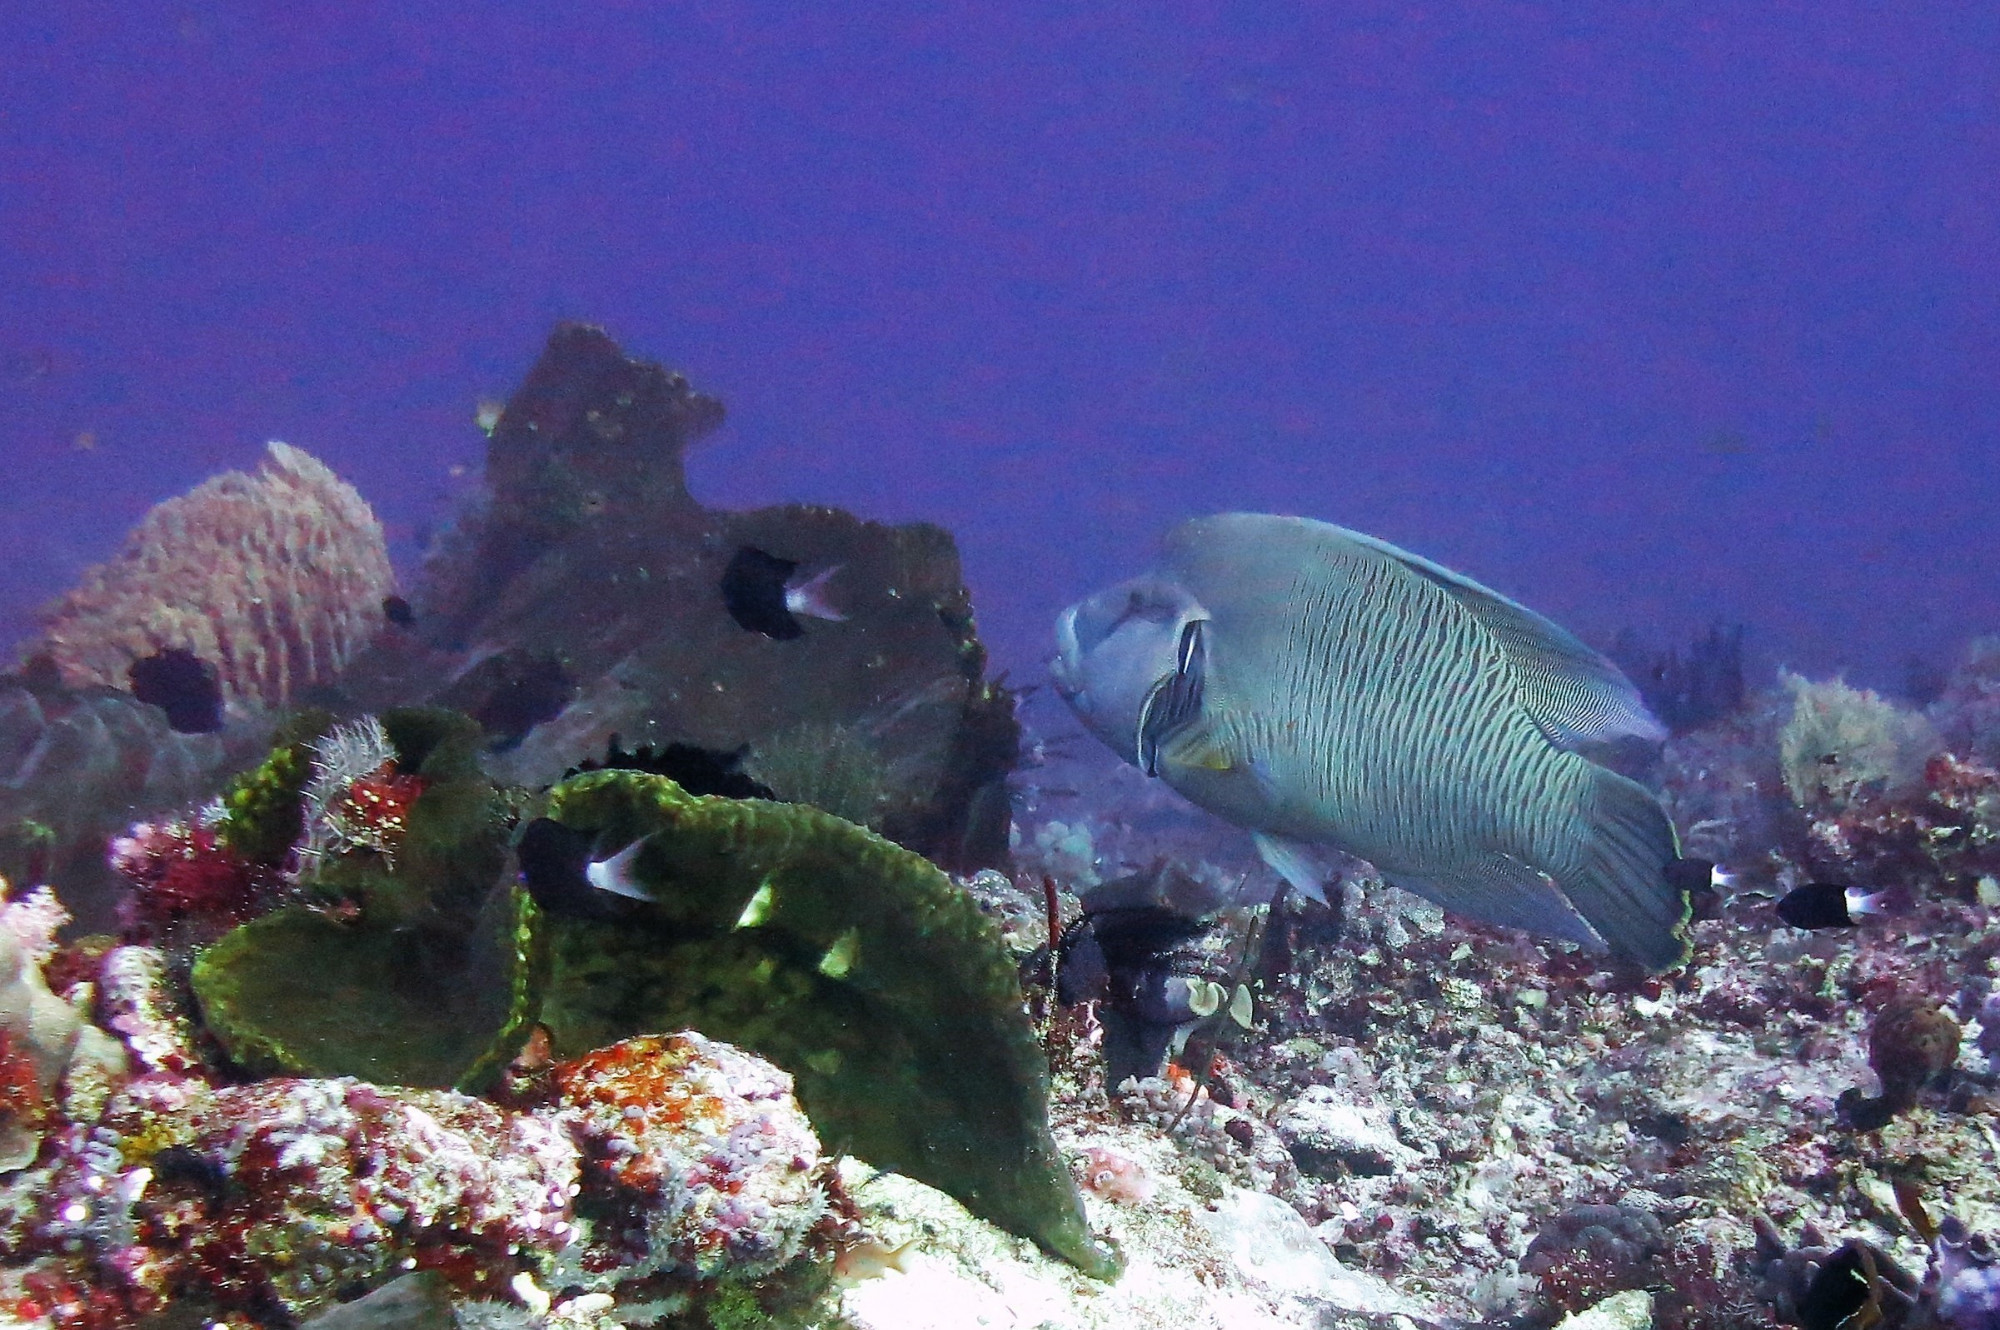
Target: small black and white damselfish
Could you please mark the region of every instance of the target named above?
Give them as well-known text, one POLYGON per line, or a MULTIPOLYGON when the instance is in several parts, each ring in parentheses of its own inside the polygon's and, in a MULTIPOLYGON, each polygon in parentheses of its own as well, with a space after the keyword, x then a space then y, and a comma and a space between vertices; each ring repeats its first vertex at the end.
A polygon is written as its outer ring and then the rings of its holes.
POLYGON ((599 853, 597 836, 549 818, 537 818, 527 824, 515 845, 520 881, 539 907, 559 916, 617 920, 624 917, 631 901, 651 901, 651 892, 632 873, 633 862, 645 842, 642 837, 605 856, 599 853))
POLYGON ((846 618, 826 597, 826 585, 843 565, 834 565, 795 585, 792 580, 799 566, 797 561, 781 558, 749 545, 739 549, 722 575, 719 588, 725 608, 739 626, 779 641, 799 638, 805 633, 797 615, 835 621, 846 618))
POLYGON ((1896 912, 1892 889, 1870 892, 1857 887, 1831 883, 1811 883, 1791 891, 1776 903, 1776 910, 1785 923, 1802 930, 1816 930, 1857 926, 1865 916, 1881 916, 1896 912))

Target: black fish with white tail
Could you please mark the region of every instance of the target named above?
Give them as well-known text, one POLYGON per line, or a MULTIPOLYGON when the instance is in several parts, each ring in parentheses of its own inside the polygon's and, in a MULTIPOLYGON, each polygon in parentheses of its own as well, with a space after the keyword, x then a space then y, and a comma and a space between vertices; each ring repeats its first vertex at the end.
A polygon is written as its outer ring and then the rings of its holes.
POLYGON ((1776 903, 1777 914, 1790 926, 1804 931, 1855 927, 1868 916, 1882 916, 1895 912, 1893 894, 1890 890, 1871 892, 1857 887, 1831 883, 1810 883, 1788 893, 1776 903))
POLYGON ((805 635, 799 615, 837 622, 847 617, 828 598, 827 585, 842 565, 834 565, 803 581, 794 581, 799 562, 775 556, 749 545, 739 549, 721 576, 720 591, 725 608, 740 627, 776 640, 793 640, 805 635))
POLYGON ((1079 602, 1059 619, 1055 685, 1088 728, 1120 754, 1197 804, 1273 842, 1331 845, 1368 860, 1390 881, 1470 918, 1608 949, 1658 972, 1685 961, 1688 906, 1676 833, 1655 796, 1587 754, 1634 740, 1656 742, 1666 734, 1618 668, 1562 628, 1468 578, 1374 538, 1311 519, 1227 513, 1186 522, 1170 534, 1160 568, 1079 602))
POLYGON ((645 843, 642 837, 607 855, 599 853, 596 836, 548 818, 535 818, 525 826, 515 846, 520 881, 537 904, 552 914, 590 918, 623 918, 627 901, 651 901, 651 893, 631 874, 632 863, 645 843))

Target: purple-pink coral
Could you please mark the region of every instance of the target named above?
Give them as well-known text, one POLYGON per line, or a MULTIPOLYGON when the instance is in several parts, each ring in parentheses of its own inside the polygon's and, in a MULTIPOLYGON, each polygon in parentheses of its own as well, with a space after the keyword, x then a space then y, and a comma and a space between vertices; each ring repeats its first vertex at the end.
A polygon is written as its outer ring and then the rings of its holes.
POLYGON ((47 1195, 41 1237, 45 1251, 82 1259, 130 1312, 143 1313, 185 1294, 211 1299, 223 1308, 296 1318, 332 1302, 340 1292, 382 1281, 403 1268, 436 1268, 464 1293, 501 1294, 536 1251, 551 1253, 572 1240, 571 1196, 578 1156, 567 1135, 547 1121, 451 1092, 377 1087, 352 1080, 276 1079, 218 1090, 190 1081, 150 1076, 117 1094, 95 1126, 83 1131, 47 1195))
POLYGON ((707 1279, 727 1271, 752 1276, 775 1269, 798 1254, 808 1232, 825 1212, 825 1194, 816 1177, 820 1143, 793 1097, 791 1077, 758 1058, 692 1032, 627 1040, 557 1066, 554 1079, 561 1103, 554 1116, 583 1151, 583 1190, 577 1212, 590 1220, 590 1244, 581 1257, 582 1270, 615 1282, 663 1274, 707 1279))

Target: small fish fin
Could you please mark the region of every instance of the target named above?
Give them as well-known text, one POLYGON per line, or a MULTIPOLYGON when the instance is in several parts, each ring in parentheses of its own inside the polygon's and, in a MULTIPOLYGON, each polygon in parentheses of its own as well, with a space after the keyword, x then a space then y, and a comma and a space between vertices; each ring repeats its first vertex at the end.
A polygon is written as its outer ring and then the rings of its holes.
POLYGON ((796 586, 788 585, 785 590, 785 606, 791 612, 833 622, 845 621, 848 615, 835 608, 827 593, 827 586, 831 579, 844 568, 844 564, 834 564, 796 586))
POLYGON ((653 893, 634 876, 633 869, 637 855, 647 840, 642 836, 606 860, 589 862, 584 874, 592 886, 609 893, 640 901, 651 901, 655 899, 653 893))
POLYGON ((1252 1026, 1254 1017, 1254 1003, 1249 988, 1244 983, 1238 983, 1233 990, 1227 1010, 1229 1017, 1240 1028, 1247 1030, 1252 1026))
POLYGON ((1632 738, 1655 742, 1666 739, 1668 733, 1647 708, 1636 687, 1605 657, 1564 629, 1522 605, 1458 573, 1378 539, 1349 531, 1347 537, 1441 587, 1497 638, 1514 669, 1523 706, 1552 744, 1565 749, 1632 738))
POLYGON ((915 1268, 920 1238, 912 1237, 885 1252, 881 1259, 884 1266, 902 1273, 909 1273, 915 1268))
POLYGON ((1328 903, 1324 885, 1329 875, 1303 844, 1266 833, 1252 831, 1252 839, 1260 859, 1296 891, 1322 904, 1328 903))
POLYGON ((1898 1208, 1904 1218, 1925 1242, 1935 1241, 1941 1227, 1924 1204, 1921 1186, 1912 1178, 1906 1175, 1894 1177, 1891 1184, 1898 1208))
MULTIPOLYGON (((1181 630, 1174 672, 1157 680, 1141 707, 1135 744, 1139 764, 1148 776, 1157 776, 1160 745, 1193 722, 1200 715, 1206 672, 1205 619, 1190 619, 1181 630)), ((1196 760, 1196 765, 1210 765, 1196 760)))
POLYGON ((1678 857, 1675 833, 1659 803, 1642 786, 1608 769, 1593 766, 1585 802, 1587 822, 1578 867, 1561 880, 1571 903, 1614 950, 1657 972, 1673 969, 1686 961, 1690 948, 1685 933, 1691 910, 1688 895, 1669 868, 1678 857))
POLYGON ((1433 871, 1420 875, 1384 872, 1382 877, 1392 885, 1422 897, 1455 914, 1496 926, 1520 929, 1541 936, 1574 942, 1593 949, 1602 949, 1604 941, 1553 881, 1529 864, 1496 851, 1443 871, 1433 871))
POLYGON ((1907 886, 1898 884, 1871 891, 1855 891, 1849 898, 1849 914, 1862 916, 1889 917, 1914 912, 1916 901, 1907 886))

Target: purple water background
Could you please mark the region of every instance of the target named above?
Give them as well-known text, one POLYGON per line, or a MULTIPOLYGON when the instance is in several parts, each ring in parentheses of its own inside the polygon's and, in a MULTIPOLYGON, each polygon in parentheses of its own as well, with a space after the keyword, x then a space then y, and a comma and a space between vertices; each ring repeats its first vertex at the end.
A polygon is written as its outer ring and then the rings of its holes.
POLYGON ((1761 659, 1892 683, 1904 661, 2000 625, 2000 10, 1988 4, 1166 4, 677 5, 153 4, 14 6, 0 66, 0 637, 26 633, 34 612, 155 502, 283 437, 326 458, 377 505, 405 569, 482 455, 474 403, 511 389, 557 318, 588 318, 727 401, 732 421, 691 459, 697 494, 726 505, 804 498, 952 528, 1000 663, 1033 680, 1059 606, 1140 564, 1173 519, 1224 507, 1303 512, 1363 528, 1463 569, 1599 639, 1627 623, 1676 641, 1716 618, 1749 622, 1761 659))

